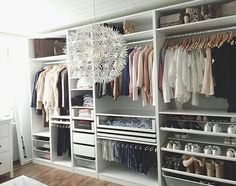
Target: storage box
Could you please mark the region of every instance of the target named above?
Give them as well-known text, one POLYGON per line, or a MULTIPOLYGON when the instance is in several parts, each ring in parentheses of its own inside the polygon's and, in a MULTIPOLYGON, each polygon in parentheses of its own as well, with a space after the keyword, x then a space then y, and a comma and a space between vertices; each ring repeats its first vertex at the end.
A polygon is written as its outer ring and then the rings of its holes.
POLYGON ((211 186, 211 184, 206 184, 198 182, 188 180, 179 178, 172 176, 163 175, 165 179, 167 186, 175 186, 179 185, 184 186, 211 186))
POLYGON ((36 180, 29 178, 25 176, 21 176, 16 178, 15 178, 11 180, 1 184, 1 186, 48 186, 36 180))
POLYGON ((53 38, 51 39, 35 39, 33 40, 34 44, 34 46, 35 58, 51 56, 60 55, 64 54, 63 48, 63 42, 65 47, 66 40, 63 38, 53 38))
POLYGON ((236 13, 236 1, 231 1, 233 2, 226 3, 221 6, 220 11, 220 16, 224 17, 225 16, 235 15, 236 13))
POLYGON ((174 14, 165 16, 161 16, 160 19, 160 27, 163 27, 177 25, 182 24, 183 22, 181 19, 181 14, 179 13, 174 14))
POLYGON ((76 165, 80 167, 84 167, 92 169, 95 169, 95 160, 92 160, 80 157, 75 155, 74 157, 76 162, 76 165))

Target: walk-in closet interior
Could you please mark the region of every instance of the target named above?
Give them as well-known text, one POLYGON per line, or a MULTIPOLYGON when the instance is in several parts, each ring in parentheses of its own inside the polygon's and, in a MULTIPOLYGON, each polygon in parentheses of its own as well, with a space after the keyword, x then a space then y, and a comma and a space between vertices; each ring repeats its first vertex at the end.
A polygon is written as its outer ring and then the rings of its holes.
MULTIPOLYGON (((31 34, 9 33, 13 37, 22 37, 26 42, 27 49, 24 66, 28 69, 20 72, 28 75, 21 87, 27 87, 17 102, 18 106, 13 106, 9 115, 3 114, 0 120, 0 175, 0 183, 6 186, 20 182, 20 174, 22 179, 41 185, 82 185, 169 186, 198 186, 202 185, 227 186, 236 185, 236 34, 236 1, 228 0, 215 0, 167 1, 161 0, 133 1, 115 1, 95 0, 88 2, 82 0, 69 2, 49 0, 42 3, 51 11, 64 16, 61 22, 57 20, 43 30, 31 34), (13 154, 19 149, 21 168, 38 165, 52 169, 54 172, 61 171, 61 178, 51 173, 27 173, 27 168, 13 174, 13 154), (16 125, 17 137, 13 139, 11 123, 16 125), (74 182, 69 180, 77 176, 83 176, 74 182), (4 180, 4 175, 9 172, 9 178, 4 180), (72 14, 75 10, 82 13, 72 14), (69 173, 71 177, 62 177, 69 173), (86 178, 92 182, 82 181, 86 178), (13 144, 16 140, 17 147, 13 144)), ((0 33, 9 34, 0 28, 0 33)))

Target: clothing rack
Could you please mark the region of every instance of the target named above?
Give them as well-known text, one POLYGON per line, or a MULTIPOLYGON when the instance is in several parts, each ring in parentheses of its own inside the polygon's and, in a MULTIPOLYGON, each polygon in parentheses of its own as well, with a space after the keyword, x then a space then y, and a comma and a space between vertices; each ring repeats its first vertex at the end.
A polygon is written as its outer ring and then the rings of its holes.
POLYGON ((146 40, 142 40, 131 42, 126 43, 129 45, 141 44, 144 43, 148 43, 153 42, 153 39, 148 39, 146 40))
POLYGON ((68 124, 52 124, 50 125, 56 127, 61 128, 70 128, 70 125, 68 124))
MULTIPOLYGON (((138 144, 127 142, 116 141, 116 143, 117 143, 122 147, 131 148, 138 149, 144 151, 148 151, 152 152, 153 151, 157 152, 157 147, 151 145, 139 144, 138 144)), ((98 143, 103 144, 105 140, 106 141, 114 141, 112 140, 108 140, 100 139, 99 138, 98 143)))
POLYGON ((228 27, 224 28, 216 29, 209 30, 196 32, 189 33, 176 35, 171 36, 167 36, 166 39, 170 39, 183 37, 190 36, 205 34, 209 34, 211 33, 218 32, 231 31, 236 30, 236 26, 231 26, 233 27, 228 27))

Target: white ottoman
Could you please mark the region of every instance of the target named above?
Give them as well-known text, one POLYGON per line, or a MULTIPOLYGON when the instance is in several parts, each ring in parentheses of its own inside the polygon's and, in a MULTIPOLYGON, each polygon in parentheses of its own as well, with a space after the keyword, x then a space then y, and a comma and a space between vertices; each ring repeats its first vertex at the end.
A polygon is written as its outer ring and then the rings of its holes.
POLYGON ((21 176, 16 178, 15 178, 2 184, 0 184, 2 186, 48 186, 36 180, 29 178, 25 176, 21 176))

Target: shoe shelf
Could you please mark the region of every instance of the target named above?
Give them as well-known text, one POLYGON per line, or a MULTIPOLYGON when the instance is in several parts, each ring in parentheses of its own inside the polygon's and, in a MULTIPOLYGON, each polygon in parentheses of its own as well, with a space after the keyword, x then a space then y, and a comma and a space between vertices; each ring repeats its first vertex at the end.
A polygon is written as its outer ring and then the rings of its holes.
POLYGON ((71 119, 76 120, 80 120, 93 121, 94 119, 93 118, 85 117, 74 117, 71 119))
POLYGON ((217 155, 207 154, 194 152, 190 152, 182 150, 179 150, 169 149, 165 147, 161 147, 161 150, 165 152, 169 152, 173 153, 182 154, 194 156, 203 157, 207 158, 216 159, 230 161, 236 161, 236 157, 229 157, 221 155, 217 155))
POLYGON ((235 24, 236 16, 234 15, 230 16, 228 16, 211 19, 204 20, 202 21, 194 22, 186 24, 183 24, 166 27, 161 28, 157 28, 156 31, 164 33, 168 35, 173 35, 181 33, 186 33, 195 31, 202 31, 211 29, 222 28, 232 26, 235 24))
POLYGON ((164 127, 160 127, 161 132, 162 131, 171 132, 181 133, 194 134, 199 135, 214 136, 225 137, 229 137, 236 138, 236 134, 231 134, 220 132, 209 132, 197 130, 189 129, 182 129, 172 128, 164 127))
POLYGON ((164 168, 163 166, 162 170, 163 172, 167 172, 180 175, 185 176, 193 177, 196 178, 203 179, 216 182, 227 184, 236 185, 236 181, 220 178, 212 177, 204 175, 202 175, 191 173, 186 172, 177 170, 170 169, 168 168, 164 168))
POLYGON ((159 114, 168 115, 183 115, 200 116, 207 116, 224 117, 236 117, 236 114, 234 113, 229 113, 224 110, 217 110, 201 109, 184 109, 180 110, 172 109, 173 110, 169 109, 167 110, 159 111, 159 114))
POLYGON ((204 144, 205 146, 209 145, 222 146, 226 147, 231 148, 235 147, 236 149, 236 144, 229 144, 222 142, 222 139, 221 138, 217 138, 209 139, 205 140, 205 138, 199 139, 199 137, 193 137, 185 139, 181 139, 172 137, 169 137, 168 140, 179 141, 182 143, 184 142, 189 143, 200 144, 204 144))

